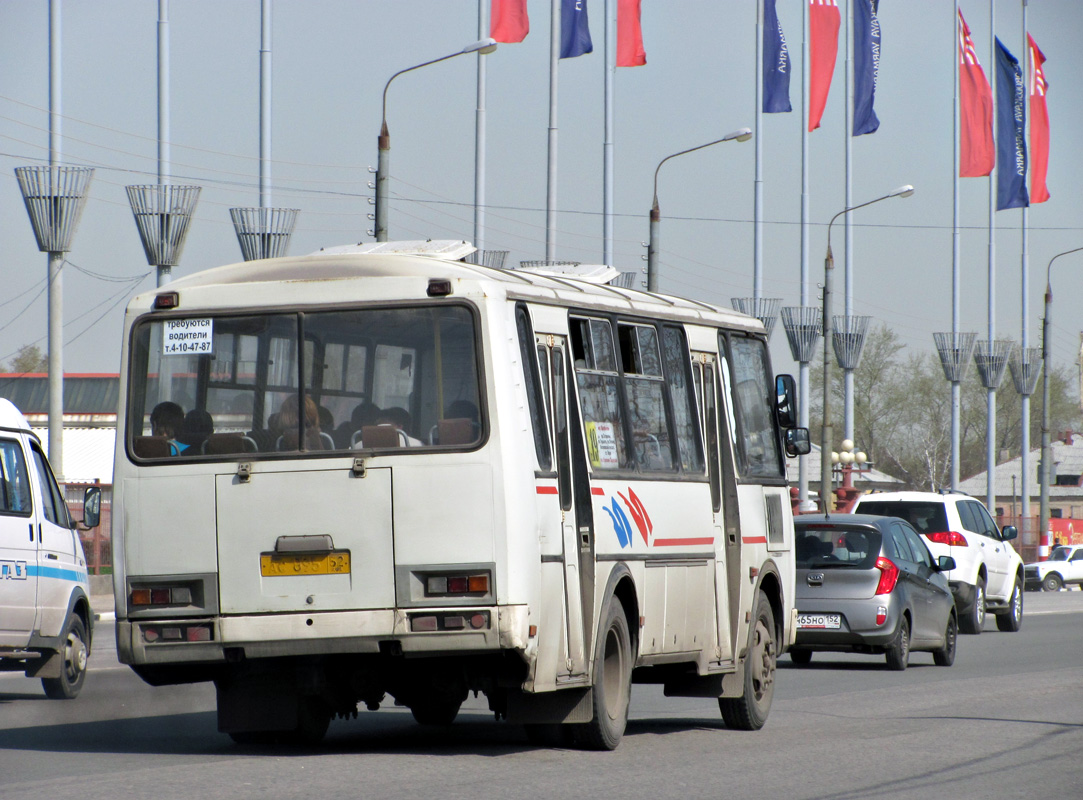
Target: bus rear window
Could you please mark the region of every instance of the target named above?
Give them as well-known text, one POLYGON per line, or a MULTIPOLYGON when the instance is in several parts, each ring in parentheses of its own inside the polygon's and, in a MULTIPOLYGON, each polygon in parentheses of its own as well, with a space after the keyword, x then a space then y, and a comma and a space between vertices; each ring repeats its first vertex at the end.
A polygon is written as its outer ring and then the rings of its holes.
POLYGON ((434 307, 208 316, 180 319, 147 318, 134 328, 127 416, 130 452, 139 459, 199 456, 236 458, 246 453, 300 453, 424 447, 470 447, 481 441, 482 426, 474 314, 465 306, 445 305, 434 307))

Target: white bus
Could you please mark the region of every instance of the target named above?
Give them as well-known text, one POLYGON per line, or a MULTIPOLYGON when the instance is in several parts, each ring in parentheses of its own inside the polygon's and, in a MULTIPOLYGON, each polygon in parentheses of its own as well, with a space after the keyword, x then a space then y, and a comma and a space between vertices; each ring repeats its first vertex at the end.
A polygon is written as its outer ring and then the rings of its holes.
POLYGON ((495 717, 526 725, 531 740, 612 750, 624 733, 632 682, 663 684, 666 695, 716 698, 728 726, 751 729, 762 727, 772 703, 776 659, 795 634, 793 526, 784 468, 786 452, 807 451, 808 430, 795 428, 792 378, 772 379, 764 329, 757 320, 702 303, 625 289, 594 279, 477 266, 461 260, 475 249, 464 242, 415 242, 335 248, 308 256, 233 264, 193 275, 132 299, 126 315, 112 518, 119 658, 152 685, 214 681, 220 730, 241 742, 283 736, 319 740, 332 718, 393 699, 422 723, 450 724, 470 691, 485 693, 495 717))

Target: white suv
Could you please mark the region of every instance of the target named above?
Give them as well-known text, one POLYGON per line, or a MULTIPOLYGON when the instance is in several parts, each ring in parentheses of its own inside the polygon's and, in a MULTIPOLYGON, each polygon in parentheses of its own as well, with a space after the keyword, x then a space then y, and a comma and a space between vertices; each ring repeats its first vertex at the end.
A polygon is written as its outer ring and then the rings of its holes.
POLYGON ((981 634, 987 610, 995 615, 998 629, 1011 632, 1018 631, 1022 623, 1024 574, 1022 561, 1009 541, 1017 537, 1017 529, 1011 525, 1000 530, 984 505, 979 501, 964 494, 924 492, 882 492, 861 496, 851 511, 857 513, 899 517, 907 521, 922 535, 934 558, 943 555, 954 557, 957 567, 946 574, 956 602, 961 630, 966 633, 981 634))

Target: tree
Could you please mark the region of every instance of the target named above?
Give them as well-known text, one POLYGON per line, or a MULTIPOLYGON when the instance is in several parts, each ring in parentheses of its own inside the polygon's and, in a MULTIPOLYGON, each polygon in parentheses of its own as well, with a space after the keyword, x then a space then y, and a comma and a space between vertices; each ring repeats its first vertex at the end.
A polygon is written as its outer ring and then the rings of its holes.
POLYGON ((0 372, 9 372, 21 374, 43 372, 47 371, 48 365, 48 360, 37 345, 30 345, 22 346, 7 366, 0 364, 0 372))

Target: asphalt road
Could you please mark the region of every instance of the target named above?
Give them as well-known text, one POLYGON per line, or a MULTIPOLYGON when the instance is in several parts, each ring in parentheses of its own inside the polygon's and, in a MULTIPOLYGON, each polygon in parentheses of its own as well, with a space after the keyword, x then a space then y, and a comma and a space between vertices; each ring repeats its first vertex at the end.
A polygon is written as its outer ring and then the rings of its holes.
POLYGON ((961 637, 955 666, 936 668, 929 654, 915 653, 907 672, 888 672, 882 657, 817 654, 809 667, 797 668, 782 657, 774 706, 765 729, 756 733, 727 730, 713 701, 664 698, 656 687, 635 687, 631 721, 621 747, 614 754, 542 749, 529 745, 520 728, 493 721, 482 699, 471 700, 450 729, 420 728, 405 710, 361 711, 357 720, 333 722, 326 741, 317 749, 239 747, 216 731, 213 688, 209 685, 151 688, 115 660, 110 622, 101 622, 85 690, 75 702, 45 700, 39 683, 20 676, 0 676, 0 795, 6 800, 34 797, 107 798, 357 798, 437 797, 442 798, 778 798, 844 800, 863 798, 1077 798, 1083 781, 1083 591, 1028 595, 1022 632, 1001 634, 990 619, 984 635, 961 637))

